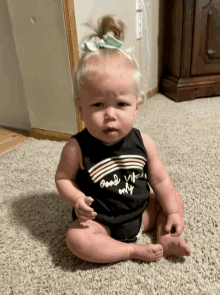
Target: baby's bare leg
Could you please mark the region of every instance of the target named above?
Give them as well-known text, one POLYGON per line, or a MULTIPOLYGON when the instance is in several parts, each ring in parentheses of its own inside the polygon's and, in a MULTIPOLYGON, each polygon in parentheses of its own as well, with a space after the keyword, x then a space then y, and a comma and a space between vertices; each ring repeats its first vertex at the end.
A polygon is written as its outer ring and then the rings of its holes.
POLYGON ((142 245, 130 243, 124 243, 116 240, 110 237, 110 230, 102 225, 92 220, 88 220, 82 225, 76 220, 69 229, 67 233, 66 241, 70 251, 78 257, 84 260, 97 263, 108 263, 115 262, 123 260, 132 259, 139 259, 145 261, 157 261, 163 257, 163 250, 162 246, 158 244, 154 245, 142 245))
MULTIPOLYGON (((147 208, 143 214, 143 218, 144 232, 157 227, 157 243, 162 245, 164 253, 163 255, 164 257, 169 256, 186 256, 190 255, 190 249, 186 242, 182 239, 178 237, 174 237, 169 234, 165 231, 165 227, 167 219, 167 216, 162 209, 154 194, 150 194, 150 200, 149 204, 147 208)), ((178 194, 179 201, 181 208, 181 214, 183 219, 184 205, 181 197, 178 194)))
POLYGON ((160 213, 162 209, 159 203, 156 198, 154 193, 151 193, 150 196, 149 203, 146 209, 143 213, 142 217, 142 221, 144 229, 144 232, 146 232, 153 229, 156 229, 157 225, 157 220, 160 213))

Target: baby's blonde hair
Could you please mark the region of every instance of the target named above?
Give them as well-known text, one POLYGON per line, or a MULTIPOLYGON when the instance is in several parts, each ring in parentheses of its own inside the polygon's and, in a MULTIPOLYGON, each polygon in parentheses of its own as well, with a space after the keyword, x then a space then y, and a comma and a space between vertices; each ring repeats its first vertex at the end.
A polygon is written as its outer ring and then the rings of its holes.
MULTIPOLYGON (((146 93, 145 90, 145 85, 143 77, 139 69, 138 63, 134 57, 123 50, 115 48, 113 49, 106 48, 102 48, 96 51, 90 51, 82 52, 80 59, 74 70, 73 77, 74 98, 79 100, 79 93, 83 80, 89 72, 94 71, 98 71, 96 62, 101 59, 119 59, 127 69, 133 69, 133 75, 136 91, 136 96, 143 101, 145 98, 146 93)), ((124 41, 126 27, 124 23, 115 15, 107 15, 98 20, 98 24, 97 29, 94 24, 89 23, 85 23, 86 26, 92 29, 95 33, 88 36, 83 39, 83 41, 87 40, 91 40, 93 38, 98 38, 103 39, 103 36, 110 32, 113 33, 115 38, 120 41, 124 41)))

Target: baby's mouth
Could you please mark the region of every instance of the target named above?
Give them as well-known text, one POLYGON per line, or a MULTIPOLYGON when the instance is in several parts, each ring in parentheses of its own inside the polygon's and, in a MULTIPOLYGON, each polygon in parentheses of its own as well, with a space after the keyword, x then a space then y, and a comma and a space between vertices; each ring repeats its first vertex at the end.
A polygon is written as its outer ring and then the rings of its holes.
POLYGON ((105 134, 111 134, 118 131, 116 128, 108 128, 103 131, 105 134))

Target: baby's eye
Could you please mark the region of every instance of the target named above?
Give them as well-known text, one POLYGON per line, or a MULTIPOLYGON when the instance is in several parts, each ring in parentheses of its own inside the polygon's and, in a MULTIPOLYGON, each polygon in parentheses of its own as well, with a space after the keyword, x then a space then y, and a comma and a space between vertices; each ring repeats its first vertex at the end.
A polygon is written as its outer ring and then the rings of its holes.
POLYGON ((119 102, 118 105, 118 107, 123 107, 128 106, 128 104, 123 102, 119 102))
POLYGON ((102 107, 103 105, 103 103, 99 102, 101 103, 96 103, 91 106, 98 107, 102 107))

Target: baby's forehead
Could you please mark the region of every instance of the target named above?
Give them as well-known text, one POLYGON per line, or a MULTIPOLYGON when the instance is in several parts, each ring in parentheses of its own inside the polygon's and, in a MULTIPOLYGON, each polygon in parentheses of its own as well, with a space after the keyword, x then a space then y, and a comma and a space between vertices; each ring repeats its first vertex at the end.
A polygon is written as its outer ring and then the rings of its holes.
POLYGON ((110 55, 97 55, 95 54, 88 57, 86 61, 86 65, 87 71, 92 70, 94 71, 96 68, 97 72, 106 71, 109 69, 112 71, 116 70, 125 71, 130 71, 128 70, 135 71, 136 69, 134 63, 126 56, 122 53, 115 55, 114 54, 110 55))
POLYGON ((122 78, 129 80, 134 80, 133 75, 135 70, 133 66, 131 66, 130 62, 129 64, 122 59, 106 59, 108 58, 103 59, 91 58, 88 62, 84 73, 84 77, 86 80, 91 79, 109 79, 107 78, 124 79, 122 78))
POLYGON ((117 95, 120 93, 124 93, 134 94, 135 92, 135 83, 133 75, 131 70, 127 70, 123 69, 121 70, 112 66, 111 66, 104 72, 103 73, 98 71, 86 73, 88 74, 84 77, 83 82, 81 86, 81 95, 96 93, 96 95, 104 94, 106 95, 111 93, 113 95, 117 95))
POLYGON ((88 81, 97 80, 102 81, 116 79, 125 80, 128 82, 129 82, 133 83, 134 81, 133 71, 129 70, 126 70, 123 68, 112 66, 107 67, 109 68, 96 68, 96 69, 92 71, 88 71, 84 77, 83 81, 87 80, 88 81))
POLYGON ((133 75, 131 71, 121 70, 114 67, 110 68, 104 72, 99 72, 99 71, 88 73, 87 74, 84 79, 83 82, 82 88, 87 89, 92 89, 97 91, 106 92, 110 91, 111 92, 124 92, 129 91, 133 92, 134 88, 135 88, 135 84, 133 75))

